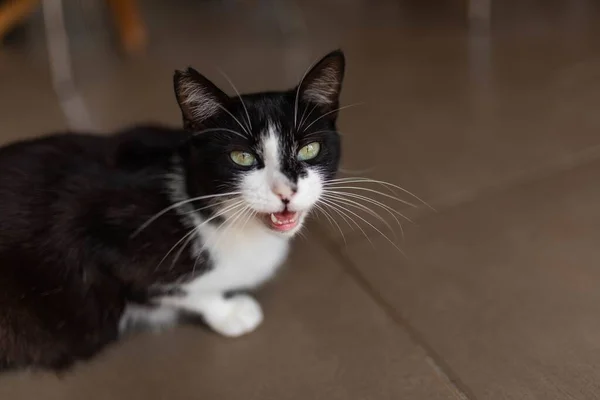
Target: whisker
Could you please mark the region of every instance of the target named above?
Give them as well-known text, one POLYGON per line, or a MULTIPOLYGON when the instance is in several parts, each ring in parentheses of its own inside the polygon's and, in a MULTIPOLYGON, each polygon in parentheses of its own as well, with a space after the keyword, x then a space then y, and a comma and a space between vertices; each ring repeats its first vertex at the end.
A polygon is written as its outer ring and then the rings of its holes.
MULTIPOLYGON (((376 218, 380 221, 395 235, 393 228, 387 223, 383 217, 373 210, 365 205, 353 200, 347 199, 342 196, 337 196, 325 194, 324 196, 329 199, 333 201, 338 201, 346 205, 351 206, 358 209, 366 212, 376 218)), ((398 223, 401 226, 397 218, 392 214, 394 218, 398 223)))
MULTIPOLYGON (((240 201, 224 209, 219 213, 206 220, 194 227, 185 235, 174 244, 161 260, 156 267, 155 271, 157 270, 179 244, 189 237, 193 237, 192 235, 198 231, 200 227, 231 210, 238 207, 244 201, 240 201)), ((172 266, 175 264, 176 260, 173 260, 172 266)))
MULTIPOLYGON (((384 203, 372 198, 354 193, 350 192, 338 191, 331 191, 325 190, 324 194, 325 193, 335 193, 344 196, 352 197, 353 198, 362 200, 378 206, 384 209, 390 213, 394 214, 393 217, 396 218, 395 215, 397 215, 403 219, 409 222, 414 223, 411 219, 407 217, 392 207, 384 203)), ((401 225, 399 221, 397 222, 401 225)))
POLYGON ((298 103, 299 99, 299 93, 302 86, 303 82, 307 75, 310 71, 316 64, 319 60, 318 58, 311 63, 304 73, 297 87, 296 92, 295 98, 294 113, 294 126, 297 131, 298 124, 297 123, 298 103))
MULTIPOLYGON (((402 254, 405 255, 405 253, 397 246, 395 242, 394 242, 378 228, 365 219, 358 214, 339 204, 334 202, 336 205, 340 207, 347 212, 348 212, 355 216, 367 224, 376 231, 383 237, 402 254)), ((331 202, 333 200, 327 200, 331 202)), ((370 240, 369 241, 372 243, 370 240)))
POLYGON ((305 128, 304 127, 304 131, 308 130, 309 128, 321 119, 329 115, 342 110, 360 105, 362 105, 365 103, 356 103, 344 106, 343 106, 336 109, 323 114, 314 120, 305 128))
POLYGON ((201 135, 202 134, 211 132, 222 131, 231 133, 241 137, 247 140, 247 136, 239 132, 230 129, 224 128, 208 128, 210 129, 205 129, 198 132, 194 132, 193 136, 201 135))
POLYGON ((194 275, 197 267, 198 262, 202 256, 202 251, 200 251, 198 255, 196 257, 194 261, 193 267, 192 270, 192 276, 194 275))
POLYGON ((311 109, 309 113, 305 116, 305 115, 308 108, 308 104, 305 108, 299 124, 297 128, 298 132, 299 131, 301 130, 303 125, 310 117, 316 108, 317 106, 317 104, 315 104, 311 109), (305 117, 306 117, 306 121, 305 118, 305 117))
POLYGON ((247 137, 250 137, 251 135, 249 131, 244 127, 238 119, 238 118, 234 116, 231 112, 221 105, 220 104, 216 104, 221 110, 225 112, 235 120, 235 121, 242 129, 247 135, 247 137))
POLYGON ((435 212, 435 209, 425 201, 413 193, 402 187, 385 181, 368 178, 362 177, 347 177, 345 178, 341 178, 328 180, 325 185, 331 184, 352 183, 373 183, 397 189, 411 196, 435 212))
POLYGON ((194 209, 189 211, 187 211, 183 214, 193 214, 198 212, 212 207, 216 207, 220 205, 228 203, 230 200, 231 199, 227 199, 219 202, 213 203, 203 207, 194 209))
POLYGON ((315 131, 304 135, 303 138, 305 139, 318 134, 325 133, 336 133, 340 135, 344 135, 339 131, 335 130, 323 130, 319 131, 315 131))
POLYGON ((325 187, 334 188, 338 185, 347 184, 362 183, 367 184, 365 183, 370 183, 378 185, 385 189, 391 194, 399 197, 398 192, 388 185, 380 184, 376 182, 372 182, 368 180, 355 180, 355 178, 352 178, 352 180, 348 180, 332 182, 329 183, 324 185, 325 187))
POLYGON ((338 180, 332 180, 328 182, 329 183, 324 186, 335 187, 335 185, 348 184, 354 183, 375 184, 380 186, 386 189, 389 193, 393 195, 398 196, 397 191, 393 189, 395 185, 389 184, 383 181, 379 182, 367 178, 347 177, 345 178, 341 178, 338 180))
POLYGON ((328 221, 332 226, 336 226, 340 233, 343 239, 345 246, 347 246, 347 242, 344 234, 338 222, 322 207, 318 204, 318 203, 314 205, 317 210, 325 215, 328 221))
MULTIPOLYGON (((249 206, 245 206, 241 208, 243 209, 236 210, 233 215, 228 218, 227 218, 216 228, 215 233, 215 234, 219 232, 223 226, 229 222, 233 218, 240 213, 243 213, 248 207, 249 206)), ((196 269, 197 265, 198 262, 202 255, 202 250, 208 246, 209 244, 208 240, 210 240, 211 239, 207 239, 207 240, 203 245, 199 253, 194 262, 193 268, 192 269, 192 273, 194 273, 196 269)), ((220 240, 221 236, 220 235, 215 243, 210 246, 215 245, 220 240)))
POLYGON ((246 226, 249 221, 255 216, 257 212, 253 210, 249 213, 249 215, 242 225, 241 230, 243 230, 246 226))
POLYGON ((235 192, 231 192, 220 194, 208 195, 204 196, 200 196, 180 201, 169 206, 157 213, 138 228, 130 237, 134 237, 144 230, 145 228, 163 215, 172 210, 188 203, 201 200, 212 198, 228 196, 239 194, 242 192, 237 191, 235 192))
MULTIPOLYGON (((348 220, 345 215, 342 214, 337 210, 333 208, 330 209, 335 212, 336 212, 337 216, 338 214, 353 232, 354 232, 355 228, 348 220)), ((327 203, 323 201, 323 198, 321 198, 319 202, 323 203, 323 204, 328 206, 331 207, 330 205, 326 204, 327 203)), ((335 219, 332 215, 332 218, 335 222, 335 219)), ((316 205, 318 204, 317 202, 316 205)))
POLYGON ((345 208, 332 201, 327 199, 321 198, 321 202, 326 205, 328 205, 331 209, 337 213, 349 224, 348 220, 355 224, 356 227, 361 231, 364 236, 371 244, 374 248, 373 242, 361 226, 350 216, 349 216, 345 210, 345 208))
POLYGON ((303 240, 306 242, 308 241, 308 239, 304 232, 303 233, 300 229, 297 233, 302 239, 303 240))
MULTIPOLYGON (((240 206, 243 202, 243 199, 223 208, 219 213, 204 221, 194 228, 197 233, 199 228, 218 217, 222 216, 227 213, 234 210, 240 206)), ((192 234, 180 248, 176 254, 171 264, 171 269, 174 267, 177 261, 180 257, 184 250, 194 238, 192 234)), ((167 255, 168 257, 168 252, 167 255)))
MULTIPOLYGON (((412 203, 394 196, 390 195, 374 189, 361 187, 357 186, 332 186, 328 190, 334 193, 338 189, 349 189, 354 190, 365 191, 377 194, 384 197, 392 199, 399 202, 415 208, 418 207, 412 203)), ((348 192, 343 192, 346 193, 348 192)))
MULTIPOLYGON (((220 213, 215 215, 199 224, 191 229, 180 239, 173 245, 160 261, 154 269, 156 272, 162 264, 177 247, 182 242, 190 237, 193 238, 195 233, 204 225, 216 218, 220 216, 229 211, 229 207, 228 208, 220 213)), ((171 264, 171 268, 176 264, 177 259, 174 259, 171 264)), ((186 241, 185 245, 189 244, 190 241, 186 241)), ((230 207, 235 207, 235 205, 231 205, 230 207)), ((182 253, 177 253, 180 255, 182 253)))
POLYGON ((323 207, 321 207, 317 202, 314 206, 316 209, 318 211, 324 214, 324 215, 330 224, 333 226, 332 218, 331 215, 324 211, 323 207))
POLYGON ((169 254, 175 247, 179 243, 187 236, 187 238, 183 244, 181 245, 179 249, 175 255, 173 260, 171 264, 170 270, 172 270, 186 247, 195 239, 195 235, 198 231, 200 227, 194 227, 191 232, 190 232, 174 245, 167 255, 162 259, 157 268, 162 264, 169 254))
MULTIPOLYGON (((197 231, 199 227, 193 227, 182 237, 176 242, 162 258, 156 266, 154 270, 156 273, 161 266, 171 253, 179 244, 185 240, 184 247, 190 242, 194 239, 194 235, 197 231)), ((175 265, 175 260, 172 264, 171 269, 175 265)))
POLYGON ((245 206, 238 209, 231 215, 227 218, 217 227, 213 233, 213 235, 219 232, 222 228, 228 224, 232 224, 236 219, 239 215, 248 209, 248 205, 245 206))
POLYGON ((247 126, 249 131, 251 132, 252 130, 252 126, 250 116, 245 104, 240 93, 237 89, 233 82, 229 77, 223 70, 219 69, 218 69, 221 74, 228 82, 235 92, 243 106, 247 119, 247 126))
POLYGON ((216 229, 215 234, 219 232, 217 239, 211 246, 217 247, 224 235, 226 231, 235 225, 235 224, 250 208, 249 206, 245 206, 240 210, 236 211, 233 215, 222 224, 216 229))
POLYGON ((411 219, 405 216, 393 208, 383 203, 365 196, 358 195, 353 193, 344 193, 346 194, 337 193, 342 196, 346 196, 362 200, 370 203, 380 207, 387 211, 397 223, 401 231, 402 238, 405 239, 405 233, 402 224, 395 214, 408 221, 412 223, 414 222, 411 219))

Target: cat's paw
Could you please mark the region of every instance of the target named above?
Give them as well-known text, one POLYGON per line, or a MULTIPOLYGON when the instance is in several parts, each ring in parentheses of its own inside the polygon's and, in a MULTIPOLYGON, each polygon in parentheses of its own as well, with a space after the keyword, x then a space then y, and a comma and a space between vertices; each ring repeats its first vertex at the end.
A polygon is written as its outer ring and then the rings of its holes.
POLYGON ((259 326, 263 319, 263 313, 260 305, 255 299, 247 295, 237 295, 226 300, 227 308, 227 312, 220 315, 205 315, 205 319, 207 323, 213 330, 222 335, 228 337, 237 337, 252 332, 259 326))

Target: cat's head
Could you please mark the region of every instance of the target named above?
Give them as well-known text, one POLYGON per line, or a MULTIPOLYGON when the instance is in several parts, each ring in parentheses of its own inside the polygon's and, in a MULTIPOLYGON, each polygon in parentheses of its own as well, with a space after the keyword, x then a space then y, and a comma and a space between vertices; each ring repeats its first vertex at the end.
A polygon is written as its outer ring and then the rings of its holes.
POLYGON ((297 87, 287 91, 228 96, 206 78, 193 69, 175 72, 174 81, 175 91, 183 116, 185 129, 193 133, 186 158, 187 166, 187 189, 191 197, 211 196, 213 214, 242 221, 252 218, 259 220, 268 230, 290 237, 300 229, 308 213, 312 211, 322 195, 325 183, 336 174, 340 158, 340 141, 336 125, 345 61, 342 51, 334 51, 323 58, 307 72, 297 87))

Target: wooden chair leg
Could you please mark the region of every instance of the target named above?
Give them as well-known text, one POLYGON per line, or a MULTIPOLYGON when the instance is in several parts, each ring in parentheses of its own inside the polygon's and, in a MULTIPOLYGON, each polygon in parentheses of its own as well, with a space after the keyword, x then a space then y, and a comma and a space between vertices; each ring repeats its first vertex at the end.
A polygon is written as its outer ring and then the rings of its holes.
POLYGON ((2 40, 6 34, 10 31, 10 29, 22 22, 39 4, 39 0, 11 0, 0 6, 0 40, 2 40))
POLYGON ((127 53, 131 54, 140 52, 145 49, 147 41, 147 37, 145 25, 137 4, 137 0, 107 0, 118 32, 121 46, 127 53))

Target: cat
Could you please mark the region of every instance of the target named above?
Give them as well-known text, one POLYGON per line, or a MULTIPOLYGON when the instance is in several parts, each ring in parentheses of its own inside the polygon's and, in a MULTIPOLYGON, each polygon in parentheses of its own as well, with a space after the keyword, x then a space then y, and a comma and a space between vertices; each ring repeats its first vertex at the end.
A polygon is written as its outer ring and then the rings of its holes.
POLYGON ((248 292, 270 279, 285 260, 292 237, 298 233, 321 196, 325 183, 336 175, 340 158, 340 140, 336 124, 345 65, 345 55, 338 49, 318 61, 295 88, 285 91, 229 96, 193 68, 174 72, 174 89, 183 119, 183 130, 156 126, 140 126, 108 136, 68 133, 13 143, 0 149, 0 369, 32 367, 60 371, 95 355, 139 321, 156 326, 172 324, 182 312, 198 315, 214 332, 231 338, 253 332, 263 321, 262 307, 248 292))

